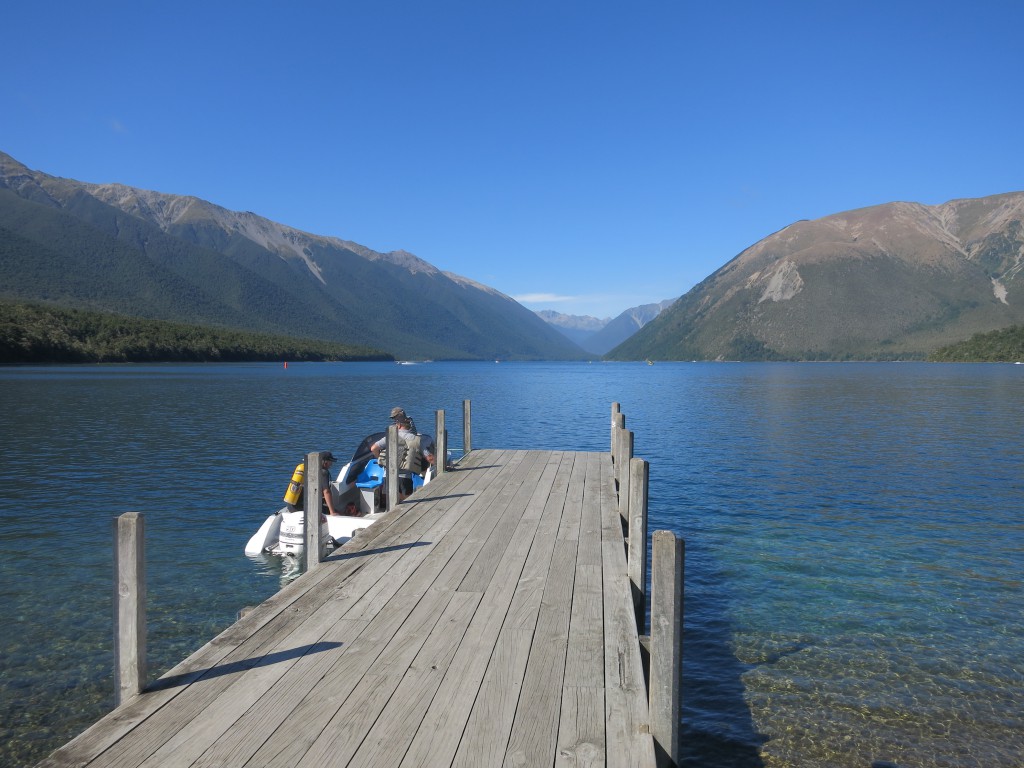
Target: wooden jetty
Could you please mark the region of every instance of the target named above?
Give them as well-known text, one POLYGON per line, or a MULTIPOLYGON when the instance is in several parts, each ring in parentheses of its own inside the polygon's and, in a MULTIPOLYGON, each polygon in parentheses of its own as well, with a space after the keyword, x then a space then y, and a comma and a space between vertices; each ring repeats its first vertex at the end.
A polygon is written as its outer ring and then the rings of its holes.
MULTIPOLYGON (((313 766, 648 766, 673 764, 678 726, 678 616, 669 620, 661 642, 673 644, 672 661, 648 692, 637 615, 643 629, 644 598, 630 582, 620 496, 627 489, 626 468, 631 464, 613 409, 612 452, 477 449, 400 505, 395 511, 327 557, 164 675, 42 762, 40 766, 313 766), (667 717, 672 733, 655 737, 658 715, 649 708, 659 695, 671 699, 667 717)), ((634 476, 632 495, 645 501, 646 461, 634 476)), ((680 604, 678 578, 659 598, 680 604)))

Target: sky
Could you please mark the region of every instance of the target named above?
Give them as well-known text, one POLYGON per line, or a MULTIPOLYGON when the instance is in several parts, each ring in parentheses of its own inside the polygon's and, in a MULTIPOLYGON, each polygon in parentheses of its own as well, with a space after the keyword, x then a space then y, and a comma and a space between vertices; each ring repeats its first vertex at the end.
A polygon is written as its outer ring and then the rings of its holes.
POLYGON ((1018 0, 902 0, 737 2, 521 0, 349 2, 182 0, 178 2, 10 2, 3 12, 4 65, 0 74, 0 150, 38 171, 87 182, 120 184, 201 198, 232 210, 249 211, 310 233, 339 237, 379 251, 406 250, 440 268, 491 286, 534 309, 611 318, 631 307, 680 296, 755 242, 796 221, 899 200, 926 204, 1024 190, 1023 3, 1018 0))

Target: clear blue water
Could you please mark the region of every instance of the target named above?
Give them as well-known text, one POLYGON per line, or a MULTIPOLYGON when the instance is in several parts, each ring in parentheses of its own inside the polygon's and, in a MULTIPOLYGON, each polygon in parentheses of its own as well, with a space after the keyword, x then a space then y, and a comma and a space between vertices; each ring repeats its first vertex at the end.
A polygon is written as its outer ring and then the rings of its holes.
POLYGON ((412 366, 369 364, 99 366, 1 369, 0 582, 5 617, 0 626, 0 765, 32 765, 112 707, 112 518, 128 509, 146 513, 150 672, 155 678, 230 624, 240 609, 269 597, 290 577, 276 558, 243 556, 244 541, 278 502, 295 463, 310 449, 346 453, 362 435, 381 427, 392 404, 405 405, 423 431, 432 432, 433 410, 445 408, 452 442, 461 443, 461 399, 473 400, 474 447, 608 450, 610 403, 618 400, 635 435, 635 454, 650 460, 650 529, 670 528, 686 540, 683 702, 685 760, 690 766, 1021 766, 1024 751, 1024 366, 894 364, 532 364, 437 363, 412 366))

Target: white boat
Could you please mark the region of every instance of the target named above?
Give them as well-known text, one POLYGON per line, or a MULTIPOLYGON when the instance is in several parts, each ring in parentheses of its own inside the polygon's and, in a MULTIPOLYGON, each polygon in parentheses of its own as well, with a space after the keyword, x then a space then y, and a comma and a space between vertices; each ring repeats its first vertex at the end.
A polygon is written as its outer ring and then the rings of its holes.
MULTIPOLYGON (((362 441, 351 459, 343 466, 330 486, 335 509, 344 511, 354 504, 354 514, 324 515, 321 522, 322 536, 330 547, 337 547, 352 538, 358 530, 368 527, 386 514, 385 481, 385 470, 370 453, 370 446, 386 434, 379 432, 368 436, 362 441)), ((292 494, 286 493, 284 506, 268 517, 248 542, 244 550, 247 555, 273 554, 282 555, 299 555, 304 548, 304 531, 305 513, 301 504, 297 506, 292 494)), ((431 467, 423 479, 413 473, 414 490, 430 481, 433 471, 431 467)), ((295 479, 304 467, 300 464, 288 490, 293 492, 295 479)))

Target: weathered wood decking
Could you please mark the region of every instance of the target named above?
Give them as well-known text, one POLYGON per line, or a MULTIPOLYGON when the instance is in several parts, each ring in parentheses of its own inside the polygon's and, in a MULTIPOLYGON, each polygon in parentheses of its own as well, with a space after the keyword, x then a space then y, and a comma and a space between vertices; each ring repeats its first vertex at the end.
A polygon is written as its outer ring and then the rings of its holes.
POLYGON ((448 766, 653 766, 655 760, 636 624, 609 453, 476 450, 377 524, 237 622, 169 673, 42 762, 46 766, 448 766))

